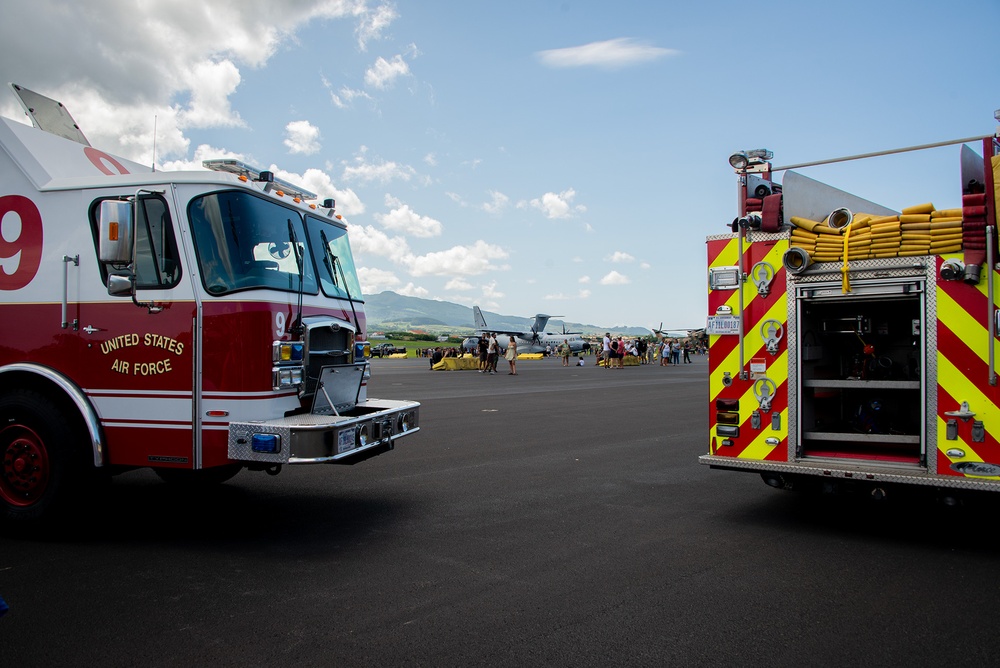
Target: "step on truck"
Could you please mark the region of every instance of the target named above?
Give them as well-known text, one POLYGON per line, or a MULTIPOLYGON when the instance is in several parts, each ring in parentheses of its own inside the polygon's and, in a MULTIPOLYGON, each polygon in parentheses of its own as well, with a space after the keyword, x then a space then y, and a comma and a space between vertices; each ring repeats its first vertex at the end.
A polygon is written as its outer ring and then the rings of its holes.
POLYGON ((22 87, 11 85, 32 124, 0 118, 0 406, 0 507, 8 520, 36 520, 71 502, 92 483, 116 473, 147 466, 166 480, 196 484, 222 482, 243 469, 278 473, 285 464, 353 464, 392 449, 397 439, 419 431, 419 403, 367 397, 370 370, 362 294, 345 226, 330 200, 315 204, 316 195, 233 159, 205 161, 206 171, 158 171, 92 147, 62 105, 22 87))
POLYGON ((1000 399, 997 380, 998 294, 997 201, 1000 196, 1000 134, 774 168, 767 150, 741 151, 729 159, 737 175, 739 214, 726 233, 708 237, 709 451, 699 461, 711 468, 759 473, 767 484, 777 488, 862 491, 880 499, 891 489, 927 489, 950 503, 973 491, 1000 492, 1000 399), (953 145, 958 147, 955 163, 925 176, 929 179, 950 179, 956 198, 938 207, 932 202, 905 202, 896 209, 870 202, 805 176, 799 171, 815 165, 953 145))

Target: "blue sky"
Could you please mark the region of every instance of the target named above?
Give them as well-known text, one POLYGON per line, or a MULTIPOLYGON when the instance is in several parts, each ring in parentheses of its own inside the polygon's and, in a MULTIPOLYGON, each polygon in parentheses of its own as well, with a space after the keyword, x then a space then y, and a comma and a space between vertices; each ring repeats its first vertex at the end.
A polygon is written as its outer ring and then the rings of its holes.
MULTIPOLYGON (((365 292, 393 291, 521 316, 544 312, 598 326, 703 327, 706 313, 705 235, 723 233, 736 214, 735 178, 726 160, 734 150, 769 147, 780 165, 993 133, 1000 88, 990 34, 1000 22, 1000 2, 989 0, 942 2, 735 2, 451 1, 188 1, 91 0, 75 4, 38 0, 5 8, 0 31, 0 70, 4 78, 63 101, 94 145, 149 164, 156 118, 156 161, 161 168, 190 168, 206 158, 235 156, 278 172, 337 203, 347 221, 365 292)), ((806 175, 895 209, 928 201, 943 209, 960 205, 957 147, 802 170, 806 175)), ((21 117, 11 95, 0 96, 0 113, 21 117)))

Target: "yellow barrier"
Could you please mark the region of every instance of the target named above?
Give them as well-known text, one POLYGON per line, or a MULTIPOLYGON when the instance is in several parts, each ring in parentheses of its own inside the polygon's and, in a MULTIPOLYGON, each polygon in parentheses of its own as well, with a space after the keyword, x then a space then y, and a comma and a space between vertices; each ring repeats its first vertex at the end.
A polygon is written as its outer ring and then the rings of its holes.
POLYGON ((432 367, 433 370, 475 370, 479 368, 479 363, 478 358, 469 356, 458 358, 452 357, 443 359, 432 367))
MULTIPOLYGON (((623 366, 637 366, 641 364, 641 363, 638 357, 631 355, 626 355, 623 360, 623 366)), ((604 366, 604 362, 602 359, 598 359, 597 366, 604 366)))
POLYGON ((517 359, 522 360, 536 360, 543 359, 544 355, 541 353, 522 353, 517 356, 517 359))

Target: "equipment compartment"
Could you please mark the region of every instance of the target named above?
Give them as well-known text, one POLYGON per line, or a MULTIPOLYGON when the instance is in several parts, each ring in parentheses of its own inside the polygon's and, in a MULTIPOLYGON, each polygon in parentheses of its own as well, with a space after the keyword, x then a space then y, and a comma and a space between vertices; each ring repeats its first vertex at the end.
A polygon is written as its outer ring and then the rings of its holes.
POLYGON ((852 293, 842 294, 838 284, 835 289, 800 289, 796 303, 803 344, 800 354, 798 458, 825 457, 925 465, 923 430, 923 373, 924 290, 922 282, 911 280, 852 286, 852 293))

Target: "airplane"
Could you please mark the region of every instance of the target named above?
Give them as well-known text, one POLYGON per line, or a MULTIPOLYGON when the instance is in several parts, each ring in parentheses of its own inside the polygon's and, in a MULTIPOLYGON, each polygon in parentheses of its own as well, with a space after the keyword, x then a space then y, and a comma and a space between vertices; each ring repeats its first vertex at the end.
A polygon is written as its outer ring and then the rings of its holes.
POLYGON ((497 341, 501 348, 505 350, 508 342, 507 336, 514 336, 517 341, 517 348, 519 353, 535 353, 544 352, 548 346, 554 352, 558 350, 560 345, 565 341, 569 344, 571 353, 576 354, 583 350, 589 350, 590 344, 582 339, 579 332, 565 332, 565 325, 561 334, 543 332, 544 328, 550 318, 563 316, 553 316, 542 314, 537 314, 529 332, 500 330, 492 328, 488 326, 479 307, 474 305, 473 310, 476 332, 476 336, 468 338, 463 341, 463 349, 474 350, 480 337, 491 332, 498 335, 497 341))
POLYGON ((686 328, 664 329, 662 320, 659 329, 653 327, 652 331, 658 339, 669 338, 685 338, 700 339, 705 337, 705 328, 692 329, 686 328))

